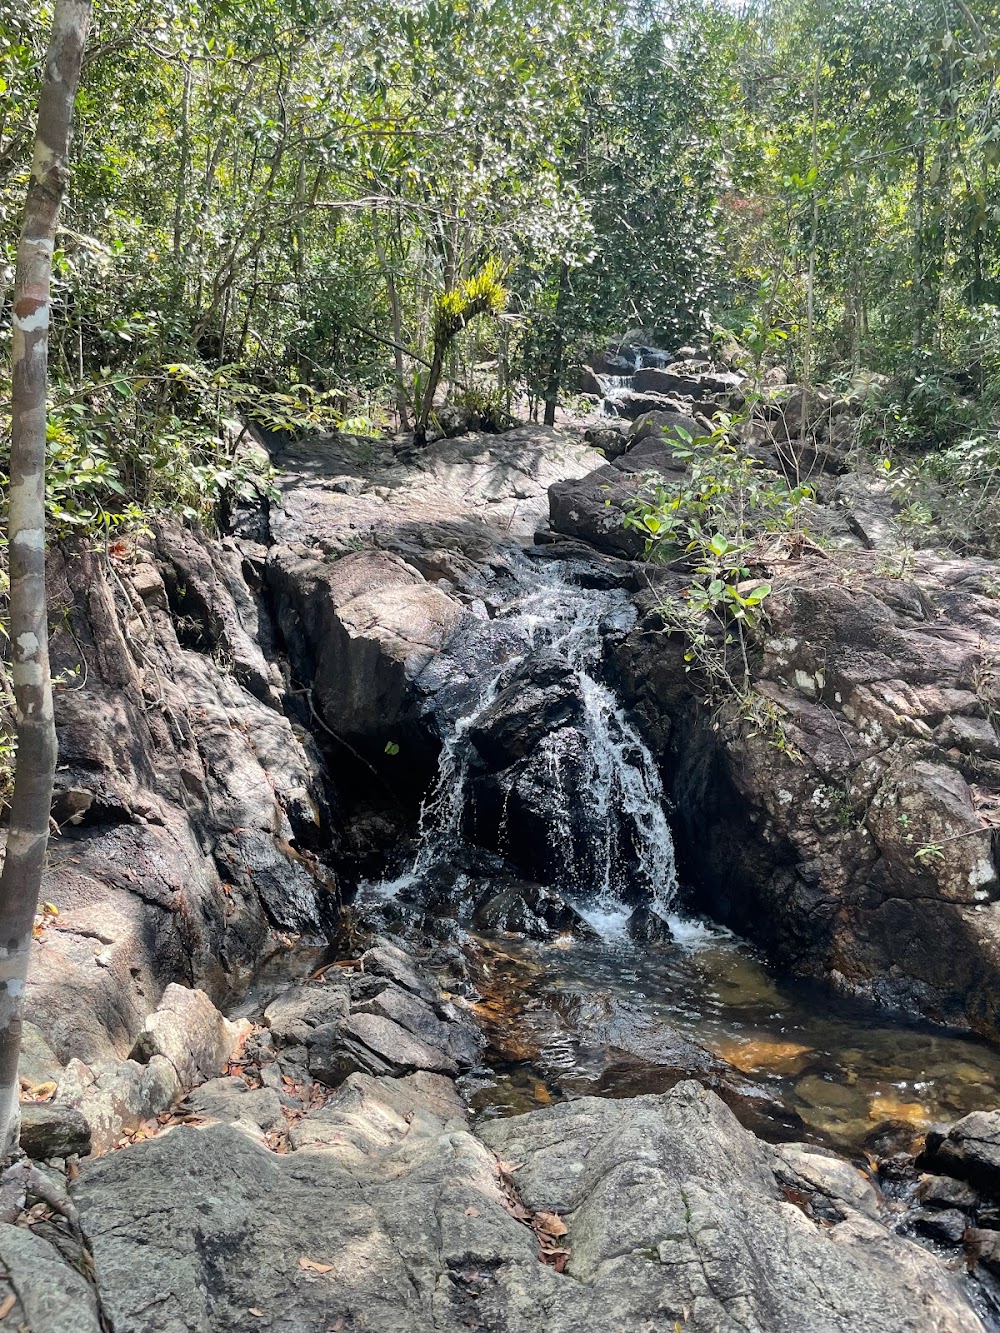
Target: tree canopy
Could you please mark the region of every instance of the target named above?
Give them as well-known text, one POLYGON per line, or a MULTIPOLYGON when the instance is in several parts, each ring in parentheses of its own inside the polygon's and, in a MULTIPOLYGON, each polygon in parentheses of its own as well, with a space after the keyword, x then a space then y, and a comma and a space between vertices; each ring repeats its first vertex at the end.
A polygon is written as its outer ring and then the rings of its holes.
MULTIPOLYGON (((97 0, 79 97, 72 188, 57 244, 49 511, 66 528, 169 503, 199 515, 241 476, 219 421, 250 406, 271 425, 308 419, 372 430, 418 411, 428 380, 439 300, 495 264, 509 295, 500 318, 469 322, 449 349, 448 379, 501 410, 518 394, 551 401, 574 386, 574 365, 604 338, 638 325, 675 344, 727 327, 762 356, 779 345, 794 374, 870 368, 926 384, 937 368, 961 366, 987 394, 1000 375, 1000 122, 996 115, 1000 20, 995 8, 892 0, 752 0, 748 3, 598 0, 172 0, 154 8, 127 0, 97 0)), ((23 197, 49 3, 0 0, 0 210, 9 287, 16 221, 23 197)), ((925 389, 917 429, 944 430, 925 389)), ((9 315, 0 312, 0 348, 9 354, 9 315)))

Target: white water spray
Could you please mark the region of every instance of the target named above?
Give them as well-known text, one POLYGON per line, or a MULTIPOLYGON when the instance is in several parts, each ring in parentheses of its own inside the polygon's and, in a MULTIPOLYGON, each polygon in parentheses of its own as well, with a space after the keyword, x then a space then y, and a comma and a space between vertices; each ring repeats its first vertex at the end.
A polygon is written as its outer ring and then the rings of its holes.
MULTIPOLYGON (((511 649, 500 670, 492 665, 463 715, 443 722, 442 748, 436 778, 421 808, 418 852, 408 873, 379 889, 388 896, 421 880, 450 857, 461 837, 471 775, 477 758, 469 734, 519 667, 536 655, 556 656, 571 669, 582 708, 578 722, 546 734, 540 745, 541 766, 549 781, 548 819, 550 843, 564 854, 557 887, 569 891, 575 906, 603 936, 621 935, 631 910, 626 891, 640 887, 643 897, 661 916, 668 917, 677 889, 673 842, 665 814, 665 795, 655 760, 612 690, 599 679, 602 651, 602 623, 609 618, 635 615, 624 592, 587 590, 572 582, 560 561, 533 562, 518 552, 511 556, 516 588, 491 623, 501 626, 511 649), (587 810, 586 860, 597 882, 579 882, 571 800, 582 800, 587 810), (574 764, 572 781, 567 781, 569 763, 574 764)), ((508 833, 506 800, 501 825, 501 843, 508 833)))

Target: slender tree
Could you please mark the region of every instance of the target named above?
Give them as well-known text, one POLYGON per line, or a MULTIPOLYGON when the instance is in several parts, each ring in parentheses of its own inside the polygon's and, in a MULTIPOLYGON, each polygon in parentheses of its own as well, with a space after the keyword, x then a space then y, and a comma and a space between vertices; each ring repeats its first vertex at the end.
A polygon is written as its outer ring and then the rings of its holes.
POLYGON ((16 1150, 19 1127, 17 1071, 29 954, 47 844, 56 749, 48 650, 45 574, 45 475, 47 371, 52 257, 59 212, 66 191, 72 115, 91 10, 90 0, 56 0, 50 41, 45 58, 31 171, 18 250, 13 303, 13 376, 8 533, 10 573, 10 633, 18 745, 9 830, 0 885, 0 1154, 7 1158, 16 1150))

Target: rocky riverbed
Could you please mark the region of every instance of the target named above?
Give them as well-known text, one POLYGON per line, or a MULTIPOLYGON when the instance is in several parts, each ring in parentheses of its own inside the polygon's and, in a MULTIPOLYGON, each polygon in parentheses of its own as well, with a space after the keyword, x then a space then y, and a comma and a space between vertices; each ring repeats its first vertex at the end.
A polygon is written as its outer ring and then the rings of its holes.
POLYGON ((991 564, 899 548, 886 495, 846 469, 829 413, 816 423, 817 526, 826 545, 774 569, 769 632, 752 664, 757 689, 781 713, 785 750, 731 714, 711 715, 655 609, 662 591, 621 528, 621 508, 649 478, 678 473, 662 431, 684 427, 728 381, 607 435, 535 428, 441 440, 419 453, 341 436, 275 448, 282 503, 234 513, 229 535, 215 541, 165 525, 133 547, 54 553, 51 568, 60 767, 45 912, 37 933, 23 1066, 26 1146, 70 1190, 81 1215, 76 1234, 38 1198, 0 1240, 18 1315, 38 1331, 105 1326, 113 1330, 527 1328, 976 1329, 989 1325, 996 1211, 990 1116, 929 1135, 925 1164, 887 1150, 880 1176, 796 1136, 794 1116, 771 1147, 738 1123, 760 1091, 738 1063, 678 1036, 670 1090, 636 1096, 628 1080, 524 1114, 470 1123, 464 1096, 498 1060, 530 1061, 476 966, 476 934, 592 939, 610 911, 639 943, 669 949, 671 910, 702 911, 757 940, 775 962, 831 987, 995 1038, 998 955, 993 820, 1000 784, 993 716, 1000 616, 991 564), (444 831, 433 876, 421 875, 413 819, 429 790, 424 831, 444 831), (900 1227, 952 1248, 941 1256, 899 1234, 900 1227), (302 964, 272 981, 265 960, 281 956, 302 964), (86 1283, 65 1266, 84 1246, 86 1283))

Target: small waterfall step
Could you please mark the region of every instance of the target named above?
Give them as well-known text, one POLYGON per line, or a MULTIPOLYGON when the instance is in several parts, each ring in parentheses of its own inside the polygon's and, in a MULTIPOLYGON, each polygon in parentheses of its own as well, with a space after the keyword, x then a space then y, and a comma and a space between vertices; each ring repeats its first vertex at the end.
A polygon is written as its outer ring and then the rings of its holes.
POLYGON ((465 839, 500 853, 522 873, 558 890, 603 937, 621 936, 636 907, 644 906, 643 931, 653 933, 648 912, 665 919, 672 910, 677 888, 673 842, 665 811, 666 799, 655 759, 610 686, 602 679, 603 635, 630 629, 637 612, 623 590, 585 588, 574 577, 574 562, 541 558, 516 548, 509 551, 507 588, 491 619, 480 621, 434 667, 442 682, 433 705, 442 743, 437 775, 421 809, 417 853, 406 875, 379 887, 382 897, 415 887, 449 866, 465 839))

